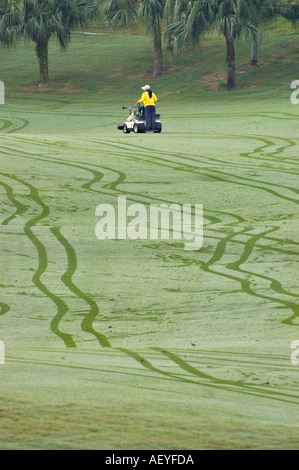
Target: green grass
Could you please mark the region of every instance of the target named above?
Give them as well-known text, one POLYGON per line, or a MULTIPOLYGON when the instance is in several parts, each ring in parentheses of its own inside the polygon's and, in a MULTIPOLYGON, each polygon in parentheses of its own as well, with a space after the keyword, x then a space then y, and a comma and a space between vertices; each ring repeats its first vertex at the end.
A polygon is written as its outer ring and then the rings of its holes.
MULTIPOLYGON (((153 87, 157 88, 162 99, 176 101, 193 101, 195 96, 201 99, 217 100, 222 99, 231 101, 231 96, 225 92, 226 77, 225 44, 222 38, 206 38, 198 45, 188 49, 179 59, 165 52, 166 77, 152 80, 152 45, 150 36, 134 36, 124 33, 111 34, 107 32, 96 36, 85 36, 81 34, 74 34, 71 45, 67 51, 60 51, 54 39, 50 48, 50 76, 52 84, 48 90, 38 90, 38 67, 33 44, 19 44, 17 49, 11 51, 1 50, 2 59, 0 69, 1 78, 6 84, 7 97, 12 101, 29 100, 58 103, 80 103, 93 102, 104 103, 134 101, 139 93, 140 87, 145 81, 151 83, 153 87)), ((239 99, 245 91, 247 96, 256 96, 260 98, 285 97, 291 82, 297 77, 299 36, 292 34, 280 36, 265 35, 261 48, 260 59, 261 65, 257 68, 250 67, 250 46, 244 39, 237 44, 238 90, 235 95, 239 99)))
POLYGON ((51 45, 51 89, 38 91, 37 63, 30 44, 10 52, 1 50, 0 78, 6 83, 7 104, 0 107, 1 172, 0 177, 1 262, 0 273, 0 338, 6 345, 6 365, 0 365, 0 449, 298 449, 298 366, 291 365, 291 343, 298 338, 299 303, 298 278, 298 108, 290 103, 290 83, 297 78, 298 44, 297 36, 265 36, 259 69, 248 68, 249 48, 241 42, 238 49, 239 90, 232 94, 224 91, 224 45, 221 39, 208 39, 187 52, 176 65, 166 54, 167 75, 153 82, 145 71, 151 66, 151 42, 147 36, 118 35, 88 36, 74 35, 69 51, 61 53, 54 41, 51 45), (129 202, 203 203, 205 212, 204 247, 198 252, 186 252, 181 243, 154 241, 99 241, 95 236, 95 209, 99 203, 117 204, 117 196, 126 194, 129 202), (154 84, 164 127, 161 135, 122 135, 112 120, 125 116, 120 106, 134 103, 145 81, 154 84))

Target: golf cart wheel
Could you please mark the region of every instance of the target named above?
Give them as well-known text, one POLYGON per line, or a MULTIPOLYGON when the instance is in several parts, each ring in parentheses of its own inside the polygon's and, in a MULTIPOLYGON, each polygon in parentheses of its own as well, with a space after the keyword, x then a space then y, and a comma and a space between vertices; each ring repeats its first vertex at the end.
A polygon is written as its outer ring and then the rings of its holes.
POLYGON ((126 133, 124 134, 129 133, 130 133, 130 131, 127 126, 128 125, 124 124, 123 129, 123 133, 126 133))
POLYGON ((135 133, 144 133, 146 132, 146 128, 144 124, 142 123, 135 123, 133 127, 134 134, 135 133))
POLYGON ((153 132, 157 133, 161 133, 162 129, 162 123, 160 122, 156 122, 155 129, 155 131, 153 132))

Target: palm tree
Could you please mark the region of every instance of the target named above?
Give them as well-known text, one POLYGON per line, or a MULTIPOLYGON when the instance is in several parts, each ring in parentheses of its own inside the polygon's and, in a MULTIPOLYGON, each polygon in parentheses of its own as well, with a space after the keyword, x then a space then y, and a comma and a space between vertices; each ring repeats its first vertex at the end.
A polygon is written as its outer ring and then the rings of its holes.
POLYGON ((164 75, 163 57, 162 46, 162 21, 164 16, 165 6, 165 0, 142 0, 139 11, 139 17, 144 21, 149 32, 153 35, 154 49, 154 68, 153 77, 159 77, 164 75))
POLYGON ((241 37, 242 34, 251 34, 251 37, 258 33, 251 23, 251 9, 250 0, 212 0, 215 10, 215 24, 218 31, 220 33, 224 36, 226 43, 227 56, 228 72, 226 89, 229 91, 235 90, 237 86, 236 77, 236 65, 235 42, 237 38, 241 37))
POLYGON ((138 16, 144 22, 149 32, 153 35, 154 49, 154 69, 153 76, 156 77, 162 76, 164 72, 163 64, 162 41, 162 22, 164 15, 166 0, 136 0, 85 0, 85 4, 90 15, 102 13, 110 25, 120 24, 123 26, 130 26, 138 16))
POLYGON ((190 0, 176 0, 173 15, 173 21, 168 26, 166 32, 167 39, 172 41, 172 44, 177 52, 181 53, 184 47, 191 42, 197 42, 201 35, 210 27, 215 15, 211 0, 195 0, 191 2, 190 0))
MULTIPOLYGON (((250 0, 251 4, 250 6, 251 10, 251 21, 253 26, 258 30, 260 25, 269 21, 275 18, 278 14, 282 14, 285 8, 285 2, 278 0, 250 0)), ((261 32, 260 29, 258 33, 251 34, 251 66, 259 66, 259 46, 261 39, 261 32)))
POLYGON ((119 24, 122 26, 131 26, 135 20, 137 16, 137 9, 136 11, 137 4, 137 0, 101 0, 101 8, 100 10, 110 25, 115 26, 113 25, 119 24))
POLYGON ((20 33, 20 27, 22 23, 21 2, 12 0, 0 0, 0 42, 6 46, 10 46, 14 44, 17 38, 20 33))
POLYGON ((236 65, 235 42, 242 34, 251 33, 252 37, 257 31, 250 22, 251 18, 251 9, 250 4, 251 0, 194 0, 193 2, 186 0, 177 0, 178 7, 176 16, 177 20, 170 29, 175 38, 174 42, 179 49, 192 40, 196 39, 208 28, 213 24, 216 28, 218 32, 224 36, 226 44, 228 71, 227 82, 227 90, 230 91, 236 89, 236 65))
POLYGON ((56 36, 61 47, 66 48, 70 41, 70 31, 72 27, 83 19, 83 15, 82 10, 75 0, 23 0, 23 18, 22 33, 25 37, 34 41, 40 70, 40 80, 39 87, 49 86, 49 74, 48 51, 49 40, 52 36, 56 36))
POLYGON ((137 16, 137 4, 138 0, 79 0, 81 6, 84 6, 86 10, 88 18, 91 19, 101 14, 103 15, 109 25, 113 27, 119 24, 122 26, 128 26, 128 27, 132 25, 137 16))
POLYGON ((285 3, 285 6, 281 14, 283 17, 295 24, 299 19, 299 1, 297 0, 285 0, 284 5, 285 3))
MULTIPOLYGON (((174 22, 175 12, 175 8, 176 0, 166 0, 166 8, 167 26, 167 30, 174 22)), ((171 34, 171 32, 170 31, 168 35, 166 35, 167 39, 167 50, 172 51, 173 51, 174 46, 173 45, 173 38, 171 34)))

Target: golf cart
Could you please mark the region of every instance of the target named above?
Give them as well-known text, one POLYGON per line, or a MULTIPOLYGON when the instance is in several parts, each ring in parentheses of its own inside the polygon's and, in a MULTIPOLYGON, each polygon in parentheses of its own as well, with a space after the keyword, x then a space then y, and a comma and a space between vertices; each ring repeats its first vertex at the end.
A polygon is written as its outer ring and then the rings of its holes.
MULTIPOLYGON (((129 117, 121 124, 115 121, 118 129, 123 131, 123 133, 127 134, 131 132, 138 133, 146 133, 146 123, 144 107, 138 105, 131 107, 125 107, 121 108, 129 110, 129 117)), ((160 133, 162 129, 162 124, 160 120, 160 114, 156 114, 155 133, 160 133)))

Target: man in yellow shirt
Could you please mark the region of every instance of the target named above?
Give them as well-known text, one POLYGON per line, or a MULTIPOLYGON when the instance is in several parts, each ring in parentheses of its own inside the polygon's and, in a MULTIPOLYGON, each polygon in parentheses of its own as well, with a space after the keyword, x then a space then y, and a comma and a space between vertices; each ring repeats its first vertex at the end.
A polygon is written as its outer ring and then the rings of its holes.
POLYGON ((151 131, 149 130, 155 131, 156 112, 155 103, 158 101, 156 95, 152 91, 149 85, 145 85, 147 86, 142 87, 143 92, 141 99, 137 101, 137 104, 144 103, 146 122, 146 131, 151 131))

